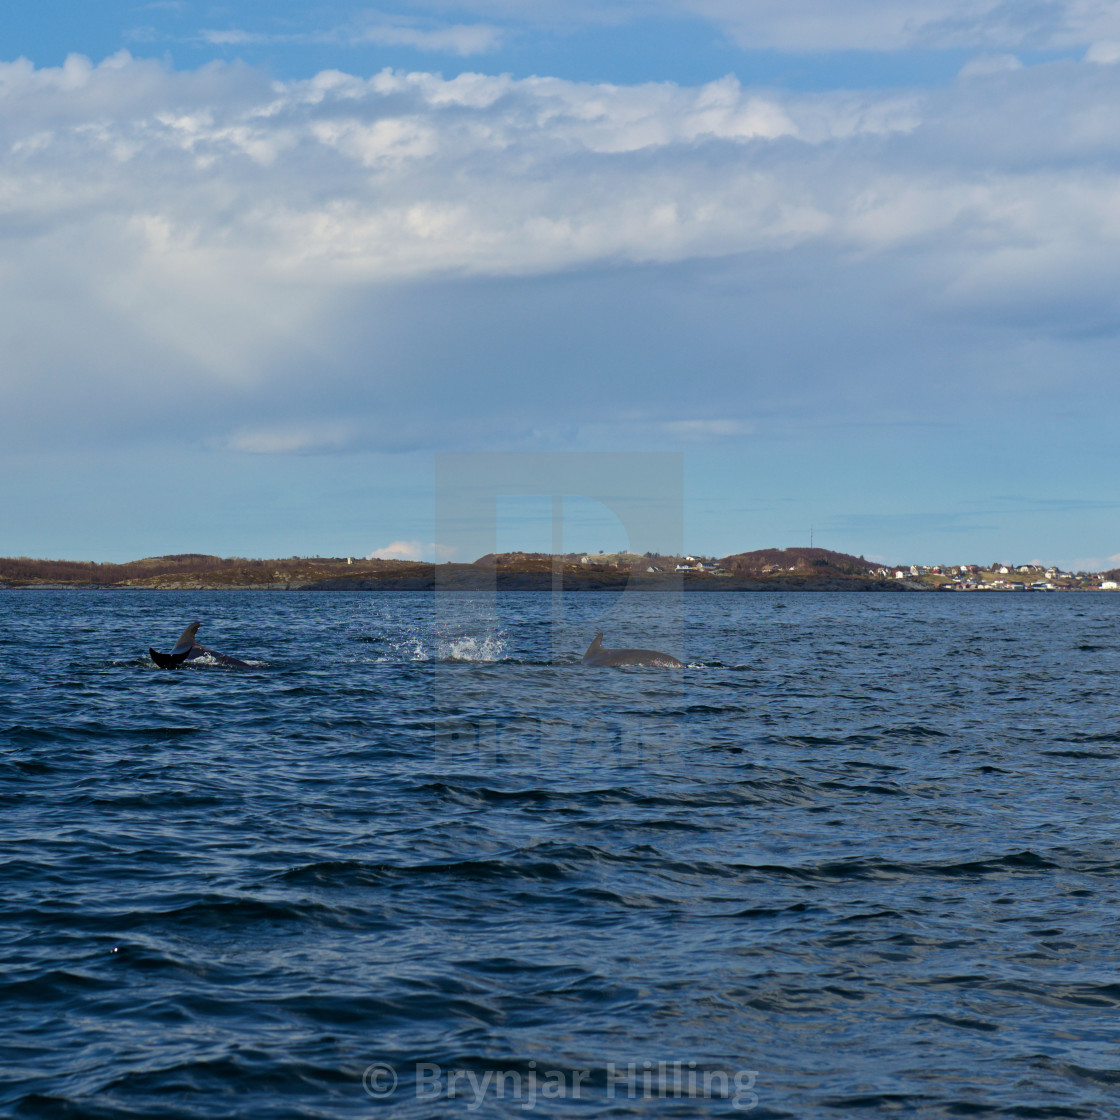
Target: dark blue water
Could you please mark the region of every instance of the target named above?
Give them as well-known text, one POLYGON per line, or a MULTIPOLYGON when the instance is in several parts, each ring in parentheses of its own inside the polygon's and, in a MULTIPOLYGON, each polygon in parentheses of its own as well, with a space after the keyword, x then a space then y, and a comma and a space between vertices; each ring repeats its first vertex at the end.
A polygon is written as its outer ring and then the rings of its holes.
POLYGON ((506 595, 495 605, 406 594, 0 592, 0 1112, 16 1116, 387 1117, 487 1116, 1112 1117, 1120 1114, 1120 595, 725 594, 688 596, 506 595), (608 645, 661 645, 691 662, 686 670, 587 670, 577 659, 604 616, 608 645), (249 672, 202 666, 167 674, 150 665, 146 646, 167 649, 194 618, 204 645, 263 663, 249 672))

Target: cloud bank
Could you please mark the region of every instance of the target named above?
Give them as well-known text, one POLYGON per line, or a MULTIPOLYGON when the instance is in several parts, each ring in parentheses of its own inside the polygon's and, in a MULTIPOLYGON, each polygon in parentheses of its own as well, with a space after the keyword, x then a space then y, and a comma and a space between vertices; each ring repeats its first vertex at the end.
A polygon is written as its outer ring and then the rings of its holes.
MULTIPOLYGON (((0 65, 0 209, 5 247, 0 268, 0 344, 11 357, 0 376, 0 434, 15 444, 163 439, 265 454, 469 446, 578 445, 580 438, 738 439, 790 422, 910 423, 1061 393, 1066 405, 1115 397, 1109 346, 1118 326, 1120 214, 1120 70, 1101 49, 1089 61, 1018 67, 1013 57, 971 66, 949 90, 791 94, 744 87, 732 77, 697 87, 592 85, 547 78, 383 72, 366 79, 330 70, 303 81, 279 82, 238 63, 177 72, 121 53, 96 66, 74 55, 61 68, 37 69, 24 60, 0 65), (992 377, 991 354, 998 348, 1006 378, 992 377), (916 397, 937 376, 936 399, 916 397)), ((1065 5, 1062 25, 1110 35, 1110 6, 1065 5)), ((976 5, 925 5, 915 28, 944 35, 976 5)), ((783 27, 785 6, 757 4, 758 27, 783 27)), ((1021 42, 1044 33, 1007 9, 1021 42)), ((733 21, 732 6, 695 5, 710 18, 733 21)), ((884 28, 903 16, 889 5, 884 28)))

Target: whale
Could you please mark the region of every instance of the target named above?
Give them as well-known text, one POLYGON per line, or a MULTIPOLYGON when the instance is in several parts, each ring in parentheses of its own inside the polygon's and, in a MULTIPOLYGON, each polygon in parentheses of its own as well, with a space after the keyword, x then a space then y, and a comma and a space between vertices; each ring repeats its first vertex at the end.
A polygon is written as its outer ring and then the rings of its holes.
POLYGON ((683 663, 671 655, 658 651, 634 648, 625 648, 609 649, 602 646, 602 632, 596 634, 582 659, 582 664, 593 667, 639 666, 656 667, 683 667, 683 663))
POLYGON ((161 669, 175 669, 185 662, 208 658, 220 666, 234 668, 253 668, 249 664, 236 658, 211 650, 197 643, 195 637, 201 623, 197 621, 189 625, 182 633, 170 653, 166 655, 149 646, 149 653, 154 663, 161 669))

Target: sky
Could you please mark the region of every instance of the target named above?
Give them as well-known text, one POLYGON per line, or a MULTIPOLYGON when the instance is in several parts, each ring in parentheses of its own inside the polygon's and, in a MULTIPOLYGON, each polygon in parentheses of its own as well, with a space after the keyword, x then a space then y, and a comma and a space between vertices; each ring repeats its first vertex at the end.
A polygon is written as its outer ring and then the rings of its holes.
MULTIPOLYGON (((42 2, 5 12, 0 40, 0 554, 113 561, 186 551, 248 556, 446 556, 433 525, 438 455, 508 454, 512 481, 524 454, 672 453, 681 459, 685 548, 704 555, 813 544, 890 563, 1043 562, 1090 570, 1120 565, 1120 501, 1116 451, 1120 388, 1120 4, 1098 0, 436 0, 378 5, 285 0, 42 2)), ((571 551, 627 548, 627 529, 601 504, 574 493, 564 502, 563 547, 571 551)), ((499 502, 497 547, 551 548, 552 499, 499 502)))

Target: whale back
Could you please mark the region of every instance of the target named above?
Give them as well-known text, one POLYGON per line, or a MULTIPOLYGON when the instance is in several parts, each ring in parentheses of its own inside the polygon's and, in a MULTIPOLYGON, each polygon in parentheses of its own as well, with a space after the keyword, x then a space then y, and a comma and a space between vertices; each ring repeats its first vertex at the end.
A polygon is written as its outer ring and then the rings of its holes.
POLYGON ((610 649, 602 647, 602 633, 598 633, 581 660, 583 664, 595 667, 639 666, 644 667, 683 667, 682 663, 671 655, 658 651, 645 649, 627 648, 610 649))

